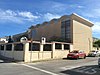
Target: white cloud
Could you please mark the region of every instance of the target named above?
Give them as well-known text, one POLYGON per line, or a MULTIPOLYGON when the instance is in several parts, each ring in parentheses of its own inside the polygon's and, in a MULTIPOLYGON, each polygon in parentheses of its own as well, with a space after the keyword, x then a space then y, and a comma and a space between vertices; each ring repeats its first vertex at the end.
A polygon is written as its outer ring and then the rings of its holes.
POLYGON ((55 14, 47 13, 45 14, 44 15, 44 19, 46 20, 50 20, 54 18, 60 18, 62 16, 55 14))
POLYGON ((99 33, 100 35, 100 22, 95 22, 93 27, 92 28, 93 32, 95 33, 99 33))
POLYGON ((34 16, 31 12, 19 12, 18 14, 23 17, 28 18, 27 20, 31 21, 38 18, 38 16, 34 16))
POLYGON ((31 12, 23 11, 19 12, 19 11, 5 10, 0 9, 0 22, 9 22, 22 23, 25 21, 34 21, 34 19, 38 19, 40 17, 38 16, 34 16, 31 12))
POLYGON ((84 6, 77 5, 79 6, 76 7, 80 8, 84 8, 84 6))
POLYGON ((94 8, 91 10, 83 12, 83 10, 81 14, 83 15, 83 16, 95 18, 99 18, 100 16, 100 8, 96 8, 95 10, 94 8))

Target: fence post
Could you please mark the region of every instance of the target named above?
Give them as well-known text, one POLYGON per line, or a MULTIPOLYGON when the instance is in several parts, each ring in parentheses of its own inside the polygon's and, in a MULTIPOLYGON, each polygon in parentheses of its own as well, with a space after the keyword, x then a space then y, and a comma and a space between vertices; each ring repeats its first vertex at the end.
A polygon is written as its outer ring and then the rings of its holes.
POLYGON ((70 51, 69 49, 70 52, 73 51, 73 45, 72 44, 68 44, 70 45, 70 51))
POLYGON ((51 58, 54 58, 55 46, 55 42, 53 42, 52 45, 52 51, 51 58))
POLYGON ((62 44, 62 50, 64 50, 64 44, 62 44))
POLYGON ((40 51, 43 52, 43 45, 44 44, 40 43, 40 51))
POLYGON ((29 49, 29 43, 25 43, 24 46, 24 53, 23 51, 24 55, 24 62, 30 62, 29 49))
POLYGON ((12 43, 12 57, 14 61, 14 43, 12 43))
POLYGON ((42 43, 40 43, 40 52, 38 54, 38 59, 42 60, 43 58, 43 50, 44 44, 42 43))
POLYGON ((4 44, 4 51, 3 56, 5 56, 6 52, 6 44, 4 44))

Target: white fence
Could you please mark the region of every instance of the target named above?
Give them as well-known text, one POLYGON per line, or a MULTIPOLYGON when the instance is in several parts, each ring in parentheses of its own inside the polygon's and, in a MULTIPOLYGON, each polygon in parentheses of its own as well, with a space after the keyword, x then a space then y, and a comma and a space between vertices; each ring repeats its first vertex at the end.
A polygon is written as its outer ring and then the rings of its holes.
POLYGON ((68 51, 72 51, 72 49, 73 49, 71 44, 67 43, 57 42, 47 43, 43 44, 39 42, 34 41, 31 43, 32 42, 27 42, 23 44, 19 42, 17 43, 2 44, 0 44, 0 54, 3 56, 14 59, 15 60, 22 60, 20 61, 24 60, 24 62, 29 62, 41 60, 55 59, 60 58, 64 58, 68 56, 66 55, 70 52, 68 51))
POLYGON ((21 43, 11 43, 7 44, 0 44, 0 55, 5 56, 3 57, 11 58, 15 60, 24 60, 24 45, 21 43), (17 50, 16 48, 17 45, 17 50), (22 49, 21 50, 21 48, 22 48, 22 49))

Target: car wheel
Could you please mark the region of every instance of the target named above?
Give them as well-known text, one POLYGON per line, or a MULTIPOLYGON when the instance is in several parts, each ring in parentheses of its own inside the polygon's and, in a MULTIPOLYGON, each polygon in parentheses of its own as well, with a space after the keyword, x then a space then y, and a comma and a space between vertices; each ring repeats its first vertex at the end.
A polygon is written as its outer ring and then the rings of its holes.
POLYGON ((84 56, 84 58, 85 60, 86 56, 84 56))
POLYGON ((79 55, 76 59, 77 61, 79 59, 79 55))
POLYGON ((100 69, 100 64, 99 67, 100 69))

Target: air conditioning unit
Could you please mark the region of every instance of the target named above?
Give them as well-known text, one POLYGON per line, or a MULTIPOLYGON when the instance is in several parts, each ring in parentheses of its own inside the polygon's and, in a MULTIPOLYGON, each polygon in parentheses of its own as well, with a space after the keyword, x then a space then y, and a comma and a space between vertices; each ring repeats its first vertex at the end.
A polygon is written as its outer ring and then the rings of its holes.
POLYGON ((22 37, 20 40, 20 42, 25 43, 29 40, 25 37, 22 37))

